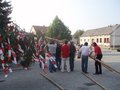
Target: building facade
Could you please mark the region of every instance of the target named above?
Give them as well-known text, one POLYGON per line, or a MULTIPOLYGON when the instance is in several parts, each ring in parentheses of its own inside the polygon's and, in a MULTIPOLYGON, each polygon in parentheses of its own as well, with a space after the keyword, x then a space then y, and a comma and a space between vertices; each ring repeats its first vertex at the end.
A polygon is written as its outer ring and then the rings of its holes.
POLYGON ((48 28, 49 27, 43 26, 37 26, 33 25, 31 28, 30 33, 32 33, 36 35, 36 34, 40 32, 40 33, 45 34, 47 32, 48 28))
POLYGON ((90 46, 92 42, 95 42, 99 45, 104 48, 120 48, 120 25, 118 24, 116 24, 116 25, 104 27, 96 29, 88 30, 81 35, 80 40, 80 44, 85 44, 83 43, 88 42, 88 43, 90 46))

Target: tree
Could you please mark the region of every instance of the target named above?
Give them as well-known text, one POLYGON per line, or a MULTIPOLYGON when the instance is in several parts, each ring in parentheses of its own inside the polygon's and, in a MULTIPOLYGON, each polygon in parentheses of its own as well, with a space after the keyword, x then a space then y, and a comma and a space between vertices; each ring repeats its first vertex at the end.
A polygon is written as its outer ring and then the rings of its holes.
POLYGON ((74 33, 73 37, 76 39, 80 39, 78 38, 85 32, 82 30, 78 30, 74 33))
POLYGON ((71 31, 67 28, 69 27, 66 27, 62 21, 57 17, 59 16, 56 16, 55 19, 54 19, 52 24, 50 25, 48 30, 46 34, 48 35, 46 36, 53 38, 61 40, 65 39, 70 40, 71 40, 72 36, 71 35, 71 31))
POLYGON ((77 43, 79 43, 79 37, 85 32, 82 30, 78 30, 74 33, 73 37, 77 40, 77 43))
POLYGON ((7 25, 11 22, 10 19, 12 19, 8 16, 11 14, 12 10, 12 8, 10 2, 8 2, 4 0, 0 0, 0 34, 4 34, 6 29, 7 29, 7 25))

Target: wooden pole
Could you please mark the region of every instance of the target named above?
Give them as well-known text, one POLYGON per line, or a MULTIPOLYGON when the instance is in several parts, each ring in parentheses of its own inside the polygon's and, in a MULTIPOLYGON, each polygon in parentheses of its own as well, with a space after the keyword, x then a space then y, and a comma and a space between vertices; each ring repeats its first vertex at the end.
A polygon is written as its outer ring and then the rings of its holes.
POLYGON ((84 73, 81 73, 89 79, 96 84, 101 88, 103 89, 101 90, 108 90, 106 88, 93 79, 84 73))
POLYGON ((96 61, 100 63, 106 68, 110 71, 113 71, 119 74, 120 74, 120 72, 118 71, 106 64, 104 62, 97 59, 90 56, 90 58, 91 58, 96 61))
POLYGON ((56 39, 52 38, 46 36, 45 38, 49 40, 50 40, 59 41, 57 42, 63 43, 63 41, 61 40, 56 39))
POLYGON ((110 68, 104 63, 99 60, 96 59, 90 56, 90 58, 94 60, 95 61, 99 62, 107 69, 112 72, 113 70, 110 68))
POLYGON ((60 89, 61 90, 65 90, 65 88, 64 88, 57 83, 51 79, 49 78, 45 75, 40 72, 40 74, 44 77, 50 82, 60 89))

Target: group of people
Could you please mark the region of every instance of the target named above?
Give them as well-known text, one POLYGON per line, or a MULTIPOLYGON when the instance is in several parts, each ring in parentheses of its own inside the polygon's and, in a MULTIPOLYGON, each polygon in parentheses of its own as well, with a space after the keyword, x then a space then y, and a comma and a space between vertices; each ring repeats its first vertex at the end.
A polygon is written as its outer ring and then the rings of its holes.
MULTIPOLYGON (((58 42, 56 42, 53 40, 52 39, 48 45, 49 51, 55 58, 56 63, 58 68, 56 69, 51 61, 49 61, 49 70, 52 74, 52 72, 56 72, 57 70, 57 69, 62 71, 60 72, 64 72, 66 70, 68 72, 74 71, 74 61, 76 54, 76 45, 75 47, 74 42, 68 42, 66 39, 62 44, 58 42)), ((88 60, 90 55, 94 53, 94 57, 92 58, 96 59, 95 62, 95 71, 94 75, 102 74, 102 67, 100 62, 96 61, 97 60, 101 60, 102 58, 102 52, 100 46, 98 46, 96 42, 94 42, 90 45, 92 46, 88 46, 88 42, 85 42, 84 45, 80 46, 79 47, 79 52, 81 60, 81 66, 82 72, 87 73, 88 73, 88 60)))
MULTIPOLYGON (((49 52, 55 57, 56 63, 59 71, 60 69, 63 73, 66 69, 68 71, 66 72, 74 71, 74 60, 76 52, 76 47, 75 47, 73 42, 68 43, 67 39, 66 41, 65 39, 64 43, 61 44, 61 43, 53 41, 52 39, 48 45, 49 52)), ((55 71, 55 73, 57 69, 55 68, 51 61, 49 61, 49 71, 51 72, 55 71)))
POLYGON ((87 73, 89 72, 87 71, 88 65, 88 61, 89 55, 90 57, 92 53, 94 53, 93 57, 95 60, 95 71, 94 75, 102 74, 102 68, 101 63, 96 60, 101 60, 102 58, 102 52, 100 46, 98 46, 96 42, 94 42, 90 45, 92 46, 88 46, 88 44, 86 41, 82 47, 81 47, 79 52, 81 55, 81 64, 82 72, 87 73))

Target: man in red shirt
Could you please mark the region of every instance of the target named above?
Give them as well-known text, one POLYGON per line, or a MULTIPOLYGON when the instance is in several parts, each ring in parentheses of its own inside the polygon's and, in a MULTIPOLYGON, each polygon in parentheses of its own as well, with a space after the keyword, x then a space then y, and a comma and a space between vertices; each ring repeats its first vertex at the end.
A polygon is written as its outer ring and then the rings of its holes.
POLYGON ((62 59, 61 66, 61 71, 64 72, 64 71, 65 65, 67 70, 69 73, 70 71, 70 65, 68 64, 70 64, 69 60, 70 54, 70 45, 69 47, 67 39, 63 45, 62 44, 61 51, 61 55, 62 59))
MULTIPOLYGON (((101 48, 97 45, 98 44, 94 42, 93 45, 96 59, 101 61, 102 57, 102 53, 101 48)), ((97 74, 102 74, 102 67, 100 62, 95 61, 95 74, 94 72, 95 76, 97 74)))

